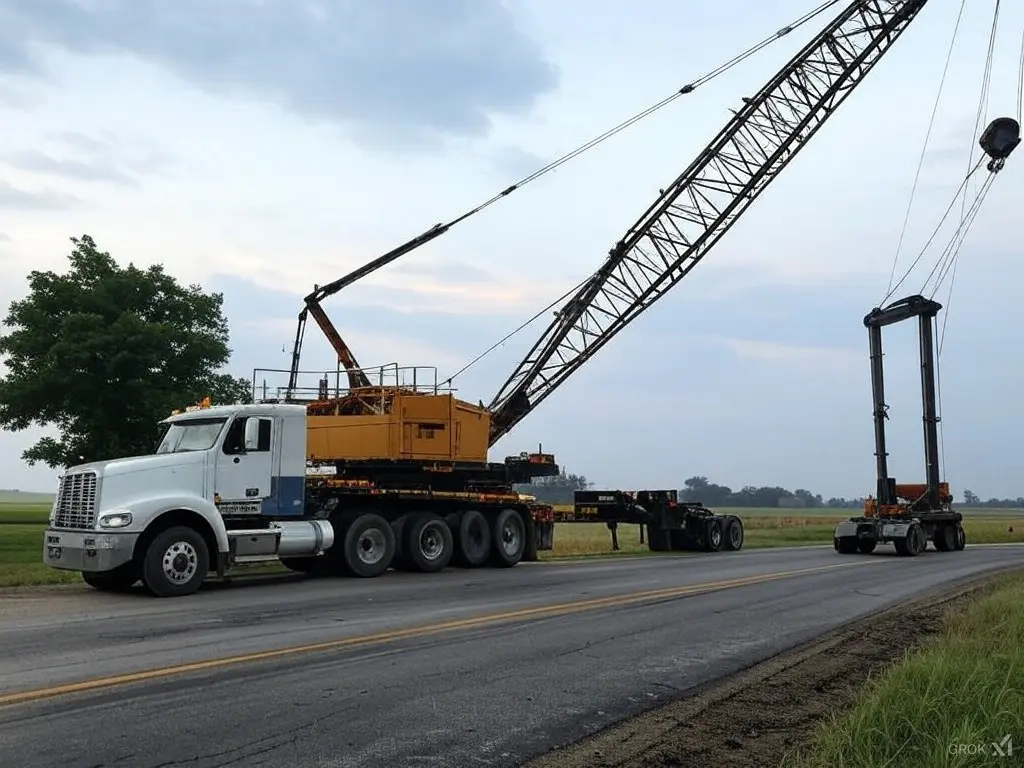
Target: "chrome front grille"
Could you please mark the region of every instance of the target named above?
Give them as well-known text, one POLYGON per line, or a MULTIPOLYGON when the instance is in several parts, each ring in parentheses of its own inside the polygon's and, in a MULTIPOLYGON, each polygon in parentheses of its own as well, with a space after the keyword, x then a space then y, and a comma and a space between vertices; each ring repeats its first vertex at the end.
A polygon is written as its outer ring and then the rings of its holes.
POLYGON ((93 471, 86 471, 67 474, 60 479, 56 505, 56 511, 53 527, 73 529, 92 529, 95 524, 96 506, 97 474, 93 471))

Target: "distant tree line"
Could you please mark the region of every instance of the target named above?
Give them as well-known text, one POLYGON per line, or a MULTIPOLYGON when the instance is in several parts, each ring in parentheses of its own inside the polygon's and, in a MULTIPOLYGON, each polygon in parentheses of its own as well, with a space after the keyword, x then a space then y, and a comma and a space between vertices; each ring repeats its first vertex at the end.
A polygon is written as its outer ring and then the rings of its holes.
POLYGON ((983 501, 973 492, 965 489, 963 493, 964 501, 964 506, 974 508, 998 508, 1005 509, 1009 508, 1016 509, 1024 508, 1024 497, 1010 498, 1003 499, 993 498, 983 501))
MULTIPOLYGON (((864 507, 865 497, 846 498, 842 497, 831 497, 825 500, 822 495, 801 488, 790 490, 780 486, 745 486, 736 490, 727 486, 710 482, 706 476, 694 476, 685 480, 679 495, 680 500, 698 502, 710 507, 745 507, 797 509, 807 508, 859 509, 864 507)), ((567 473, 563 470, 560 475, 546 478, 537 478, 533 483, 515 486, 517 491, 535 496, 541 502, 552 504, 572 504, 575 490, 584 490, 595 486, 582 475, 567 473)), ((1024 496, 1013 499, 1000 499, 994 498, 984 501, 969 489, 963 492, 963 506, 973 508, 1024 508, 1024 496)))

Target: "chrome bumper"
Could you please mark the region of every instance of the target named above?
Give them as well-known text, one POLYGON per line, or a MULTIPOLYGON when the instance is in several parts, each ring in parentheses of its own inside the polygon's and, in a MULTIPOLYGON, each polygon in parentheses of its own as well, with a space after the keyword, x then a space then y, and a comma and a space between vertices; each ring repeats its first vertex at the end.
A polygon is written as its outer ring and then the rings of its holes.
POLYGON ((50 567, 78 571, 109 571, 132 560, 138 533, 85 532, 46 528, 43 545, 43 562, 50 567))

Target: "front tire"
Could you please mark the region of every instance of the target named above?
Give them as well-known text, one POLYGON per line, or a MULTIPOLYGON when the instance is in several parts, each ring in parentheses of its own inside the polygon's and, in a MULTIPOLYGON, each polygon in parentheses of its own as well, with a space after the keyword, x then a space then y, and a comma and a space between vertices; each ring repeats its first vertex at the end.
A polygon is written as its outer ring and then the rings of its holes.
POLYGON ((149 545, 143 560, 142 579, 147 590, 157 597, 173 597, 190 595, 198 591, 209 570, 209 551, 203 536, 193 529, 185 526, 174 526, 158 534, 149 545))

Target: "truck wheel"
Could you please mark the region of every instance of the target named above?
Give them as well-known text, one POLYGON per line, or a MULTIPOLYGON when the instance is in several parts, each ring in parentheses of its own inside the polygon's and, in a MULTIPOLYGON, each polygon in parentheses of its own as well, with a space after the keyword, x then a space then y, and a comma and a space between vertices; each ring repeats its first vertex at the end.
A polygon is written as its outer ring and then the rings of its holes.
POLYGON ((196 592, 204 580, 209 570, 209 552, 204 538, 194 529, 184 526, 174 526, 158 534, 147 548, 142 567, 142 580, 148 591, 159 597, 185 596, 196 592))
POLYGON ((478 510, 466 510, 461 516, 458 528, 457 543, 454 555, 455 562, 462 567, 478 567, 486 561, 490 553, 491 543, 491 532, 487 519, 478 510))
POLYGON ((898 555, 909 557, 913 557, 919 555, 924 548, 926 541, 924 533, 918 524, 911 524, 908 528, 905 537, 893 540, 898 555))
POLYGON ((705 523, 704 550, 711 552, 715 552, 721 550, 723 537, 721 521, 717 518, 709 518, 705 523))
POLYGON ((858 542, 856 536, 844 536, 840 537, 834 537, 834 550, 841 554, 855 554, 858 550, 858 542))
POLYGON ((410 516, 404 526, 403 554, 411 566, 421 572, 430 573, 442 571, 451 562, 454 546, 452 534, 446 522, 438 515, 431 513, 418 513, 410 516))
POLYGON ((139 578, 138 571, 134 563, 127 563, 110 571, 104 572, 82 572, 82 577, 84 582, 95 589, 106 592, 123 593, 130 591, 139 578))
POLYGON ((740 518, 733 516, 726 517, 725 529, 725 533, 722 544, 722 548, 728 551, 737 551, 741 549, 744 539, 744 531, 742 522, 740 518))
POLYGON ((395 551, 395 541, 393 529, 385 519, 376 514, 368 513, 359 516, 349 525, 345 533, 343 543, 343 557, 346 568, 352 575, 363 578, 372 578, 383 574, 391 564, 395 551))
POLYGON ((522 519, 517 511, 513 509, 504 509, 498 515, 492 530, 491 562, 498 567, 510 567, 515 565, 522 559, 526 546, 526 535, 525 526, 522 519))
POLYGON ((966 533, 961 523, 957 523, 956 528, 956 543, 954 549, 956 551, 961 551, 965 549, 966 543, 966 533))

